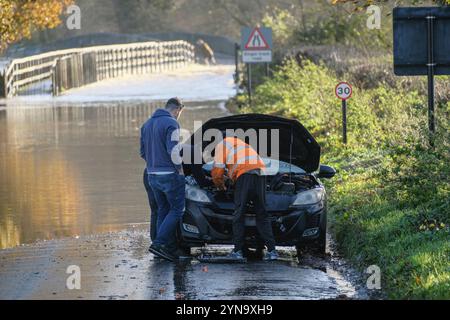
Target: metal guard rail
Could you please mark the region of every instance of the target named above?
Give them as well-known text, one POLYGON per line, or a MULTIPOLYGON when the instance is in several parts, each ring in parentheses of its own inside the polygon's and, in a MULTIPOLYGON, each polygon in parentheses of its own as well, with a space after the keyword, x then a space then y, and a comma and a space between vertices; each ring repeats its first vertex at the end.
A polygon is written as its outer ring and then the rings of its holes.
POLYGON ((194 62, 195 49, 193 45, 185 41, 151 42, 101 46, 56 51, 14 60, 8 65, 3 76, 4 96, 8 98, 15 96, 22 90, 36 83, 44 81, 51 81, 53 95, 58 95, 67 90, 99 81, 127 75, 161 72, 167 70, 172 70, 194 62))

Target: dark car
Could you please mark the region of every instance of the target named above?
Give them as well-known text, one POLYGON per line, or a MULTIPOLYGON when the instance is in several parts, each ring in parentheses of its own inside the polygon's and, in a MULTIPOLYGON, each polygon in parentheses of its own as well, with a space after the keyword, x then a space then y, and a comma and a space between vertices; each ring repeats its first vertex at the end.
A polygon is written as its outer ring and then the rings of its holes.
MULTIPOLYGON (((213 119, 204 124, 200 130, 202 134, 209 129, 217 129, 221 131, 228 129, 256 130, 258 132, 271 132, 278 129, 280 145, 277 159, 263 158, 267 168, 267 193, 266 200, 267 210, 271 215, 274 235, 278 246, 295 246, 299 251, 306 245, 321 253, 325 253, 327 222, 326 199, 325 187, 320 182, 319 178, 331 178, 336 174, 335 170, 327 166, 320 166, 320 147, 310 133, 297 121, 273 116, 257 114, 247 114, 213 119)), ((180 245, 187 250, 193 247, 201 247, 207 244, 232 244, 232 224, 234 208, 232 186, 226 192, 220 191, 212 187, 201 188, 193 177, 189 166, 185 166, 186 180, 186 210, 181 222, 178 237, 180 245)), ((246 229, 246 241, 249 248, 258 248, 258 241, 254 209, 250 202, 245 219, 246 229)), ((205 174, 209 175, 212 168, 212 163, 206 163, 203 167, 205 174)))

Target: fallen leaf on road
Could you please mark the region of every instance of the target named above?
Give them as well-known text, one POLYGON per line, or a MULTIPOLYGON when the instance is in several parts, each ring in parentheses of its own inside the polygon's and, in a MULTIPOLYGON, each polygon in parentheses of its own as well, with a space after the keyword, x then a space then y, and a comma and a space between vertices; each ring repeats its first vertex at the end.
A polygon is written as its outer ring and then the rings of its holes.
POLYGON ((175 299, 178 300, 183 300, 185 297, 185 295, 181 293, 176 293, 175 295, 175 299))

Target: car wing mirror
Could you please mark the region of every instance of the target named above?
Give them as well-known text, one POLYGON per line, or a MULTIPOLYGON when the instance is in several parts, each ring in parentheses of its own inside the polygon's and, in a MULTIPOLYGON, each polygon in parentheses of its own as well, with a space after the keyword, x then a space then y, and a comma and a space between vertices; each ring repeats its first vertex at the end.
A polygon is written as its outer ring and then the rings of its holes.
POLYGON ((320 169, 318 174, 317 176, 318 178, 329 179, 333 178, 336 174, 336 170, 333 168, 329 166, 324 165, 320 165, 320 169))

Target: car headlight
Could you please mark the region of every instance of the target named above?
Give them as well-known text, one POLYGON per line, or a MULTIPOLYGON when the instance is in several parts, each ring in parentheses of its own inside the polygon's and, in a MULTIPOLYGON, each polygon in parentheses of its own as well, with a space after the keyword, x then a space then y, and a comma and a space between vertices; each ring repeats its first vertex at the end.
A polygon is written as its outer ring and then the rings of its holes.
POLYGON ((309 190, 298 194, 295 199, 292 205, 296 206, 303 205, 308 205, 315 204, 321 201, 324 197, 325 193, 324 189, 320 188, 316 188, 316 189, 309 190))
POLYGON ((207 203, 211 203, 211 201, 208 196, 206 192, 199 188, 194 186, 186 185, 186 191, 185 196, 186 194, 186 199, 192 200, 193 201, 207 203))

